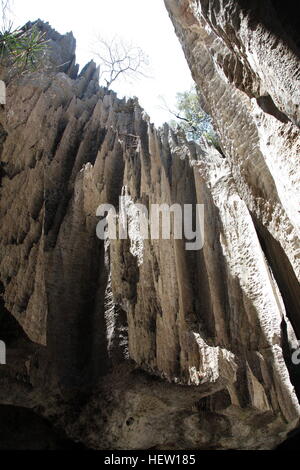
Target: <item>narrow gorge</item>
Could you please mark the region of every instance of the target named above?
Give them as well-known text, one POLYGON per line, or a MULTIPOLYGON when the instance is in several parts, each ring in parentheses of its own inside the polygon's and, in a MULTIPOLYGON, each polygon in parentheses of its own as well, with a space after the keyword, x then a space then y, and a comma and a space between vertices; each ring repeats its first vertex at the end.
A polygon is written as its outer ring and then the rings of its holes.
MULTIPOLYGON (((299 192, 300 54, 299 21, 292 2, 272 0, 165 0, 165 4, 196 84, 203 109, 211 116, 220 140, 219 150, 204 138, 198 143, 190 140, 167 124, 157 130, 136 99, 120 99, 113 91, 99 86, 99 67, 92 61, 79 73, 75 55, 76 42, 72 34, 62 35, 40 20, 35 24, 45 33, 50 45, 44 69, 7 82, 7 100, 0 110, 1 186, 0 269, 1 293, 0 338, 6 345, 6 364, 0 365, 0 448, 11 448, 10 434, 19 448, 76 448, 129 450, 134 449, 193 449, 202 450, 275 449, 299 429, 300 407, 300 293, 299 192), (102 203, 116 206, 119 216, 141 203, 149 209, 153 204, 204 204, 204 244, 201 250, 187 250, 184 239, 143 239, 136 229, 128 239, 100 240, 95 233, 100 219, 96 210, 102 203), (10 418, 19 422, 17 433, 9 428, 10 418), (22 430, 22 419, 31 424, 22 430)), ((135 225, 135 213, 132 209, 130 223, 135 225)))

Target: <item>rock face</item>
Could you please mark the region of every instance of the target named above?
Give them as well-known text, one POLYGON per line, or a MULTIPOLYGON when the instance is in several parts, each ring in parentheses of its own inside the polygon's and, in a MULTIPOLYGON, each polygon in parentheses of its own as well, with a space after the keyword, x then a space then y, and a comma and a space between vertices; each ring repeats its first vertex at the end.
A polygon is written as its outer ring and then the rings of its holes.
POLYGON ((96 449, 268 449, 280 444, 299 423, 299 372, 290 359, 300 333, 299 306, 299 247, 297 234, 298 134, 297 46, 291 34, 287 40, 274 18, 268 25, 259 21, 264 11, 243 8, 242 2, 179 1, 165 0, 195 78, 203 94, 204 105, 212 115, 221 138, 224 155, 204 141, 198 146, 167 127, 156 130, 135 99, 119 100, 114 93, 98 86, 98 69, 91 61, 78 76, 74 59, 74 37, 64 38, 40 22, 52 43, 51 63, 65 63, 63 72, 53 69, 29 75, 8 86, 7 107, 1 111, 2 154, 0 266, 3 301, 0 323, 0 338, 7 344, 7 365, 0 368, 0 404, 26 408, 46 419, 71 439, 96 449), (185 240, 142 240, 136 228, 135 203, 141 203, 150 209, 153 204, 204 204, 204 247, 198 251, 186 251, 185 240), (106 203, 115 206, 120 216, 131 211, 129 240, 101 241, 96 235, 98 205, 106 203))

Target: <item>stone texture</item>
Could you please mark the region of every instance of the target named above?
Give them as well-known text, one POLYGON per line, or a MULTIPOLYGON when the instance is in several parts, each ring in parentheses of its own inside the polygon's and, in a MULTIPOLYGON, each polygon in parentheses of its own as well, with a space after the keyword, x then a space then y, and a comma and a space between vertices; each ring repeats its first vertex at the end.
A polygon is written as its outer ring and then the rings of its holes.
MULTIPOLYGON (((297 88, 292 79, 271 82, 271 70, 260 65, 272 45, 263 24, 250 23, 249 14, 232 3, 165 0, 195 78, 219 132, 225 157, 203 140, 200 145, 186 141, 184 135, 174 133, 167 125, 156 130, 135 99, 119 100, 113 92, 98 87, 98 70, 92 61, 78 76, 74 64, 73 38, 69 35, 66 40, 42 23, 53 44, 52 61, 64 59, 73 66, 57 72, 54 68, 25 77, 8 86, 7 106, 0 116, 3 132, 1 197, 0 266, 3 300, 0 336, 8 345, 7 366, 1 366, 0 404, 26 407, 46 419, 72 439, 92 448, 111 449, 270 449, 280 443, 299 422, 299 380, 290 360, 299 329, 298 288, 299 248, 297 234, 297 150, 299 143, 297 124, 297 88), (198 251, 187 251, 182 240, 142 240, 136 231, 135 211, 131 213, 132 235, 130 240, 100 241, 96 236, 96 209, 102 203, 114 204, 120 215, 136 203, 205 204, 204 247, 198 251), (119 195, 126 195, 126 203, 119 205, 119 195)), ((278 37, 278 57, 286 56, 288 67, 295 65, 293 48, 283 47, 278 37)), ((272 68, 284 63, 275 57, 272 68)))

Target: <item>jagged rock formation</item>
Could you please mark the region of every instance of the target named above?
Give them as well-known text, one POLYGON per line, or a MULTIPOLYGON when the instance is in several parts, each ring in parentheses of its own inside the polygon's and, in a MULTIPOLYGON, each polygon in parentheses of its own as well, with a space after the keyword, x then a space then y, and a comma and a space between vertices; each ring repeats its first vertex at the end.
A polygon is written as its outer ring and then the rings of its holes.
MULTIPOLYGON (((269 45, 261 24, 247 36, 250 27, 246 13, 243 24, 238 7, 227 10, 210 8, 210 2, 166 1, 196 80, 203 91, 206 106, 215 120, 226 158, 205 142, 197 146, 166 127, 156 131, 136 100, 119 100, 113 92, 98 87, 98 70, 92 61, 78 76, 74 63, 74 38, 70 34, 65 39, 42 23, 53 44, 52 64, 64 57, 65 70, 48 69, 9 84, 6 110, 0 112, 3 131, 1 198, 0 265, 3 300, 0 336, 8 346, 7 366, 1 366, 0 404, 30 409, 87 447, 118 449, 146 448, 249 449, 275 447, 298 425, 300 413, 297 370, 290 361, 299 328, 297 265, 299 255, 296 202, 297 167, 290 157, 297 158, 297 97, 288 97, 284 85, 269 87, 270 71, 260 71, 259 52, 269 45), (103 203, 113 204, 121 214, 135 203, 205 204, 205 242, 202 251, 187 251, 183 240, 142 240, 139 236, 105 243, 96 237, 97 207, 103 203), (260 43, 253 60, 245 53, 247 37, 260 43), (126 194, 125 207, 118 198, 126 194), (216 32, 210 18, 219 24, 216 32)), ((296 90, 293 80, 289 80, 288 91, 296 90)), ((293 54, 287 47, 281 53, 293 54)))

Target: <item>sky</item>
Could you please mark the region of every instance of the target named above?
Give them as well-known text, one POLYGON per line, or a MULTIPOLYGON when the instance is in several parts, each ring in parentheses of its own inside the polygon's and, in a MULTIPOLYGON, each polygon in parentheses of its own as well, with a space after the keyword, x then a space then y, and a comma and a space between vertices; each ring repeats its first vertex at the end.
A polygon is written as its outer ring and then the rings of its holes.
POLYGON ((87 0, 78 2, 70 0, 12 0, 12 12, 15 25, 19 26, 39 18, 47 22, 61 34, 72 31, 77 41, 77 61, 82 68, 93 56, 97 34, 109 39, 116 35, 124 40, 142 48, 145 53, 149 58, 149 68, 146 79, 143 77, 130 83, 123 80, 114 83, 111 88, 118 93, 118 97, 129 96, 137 96, 141 105, 150 116, 152 122, 159 126, 164 122, 172 119, 172 115, 164 108, 162 96, 170 109, 174 109, 176 93, 190 89, 193 83, 192 78, 179 42, 162 0, 87 0))

